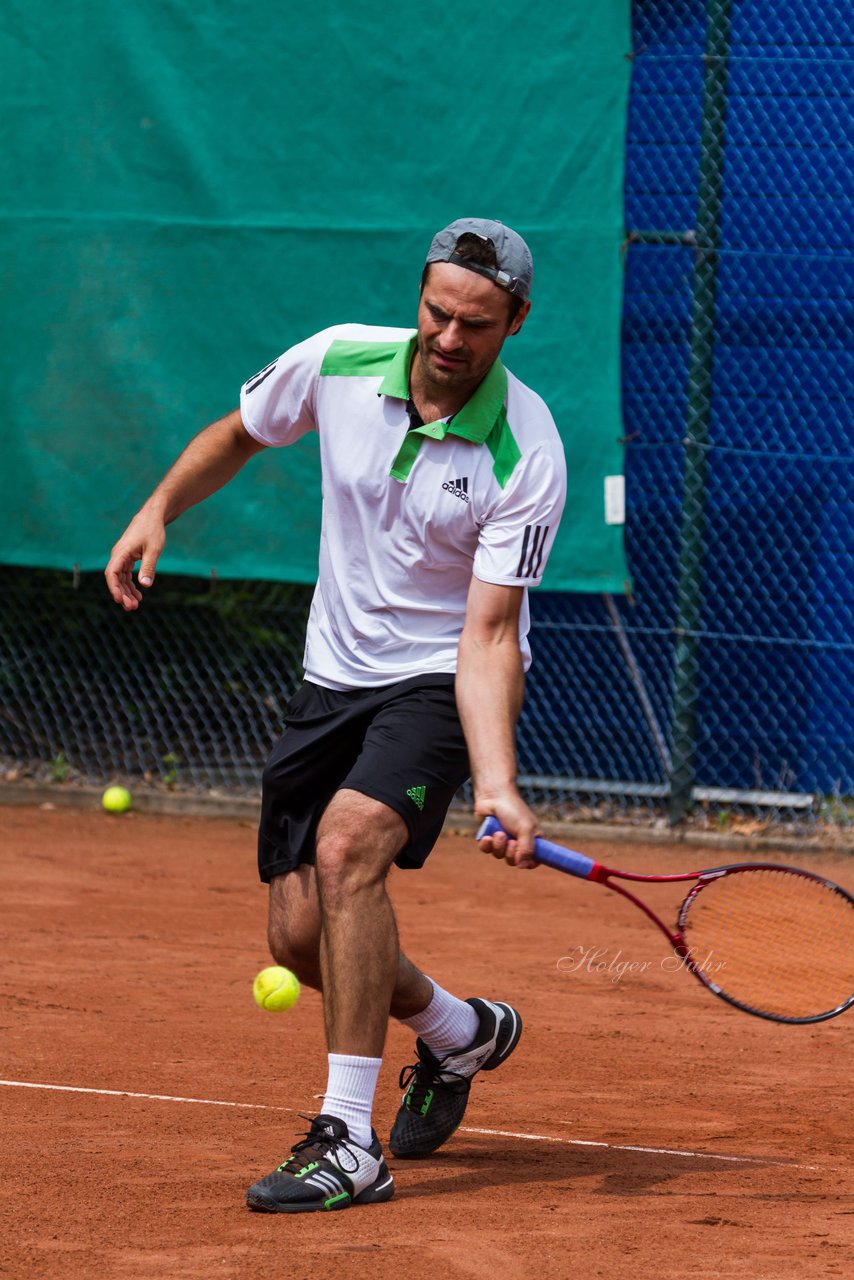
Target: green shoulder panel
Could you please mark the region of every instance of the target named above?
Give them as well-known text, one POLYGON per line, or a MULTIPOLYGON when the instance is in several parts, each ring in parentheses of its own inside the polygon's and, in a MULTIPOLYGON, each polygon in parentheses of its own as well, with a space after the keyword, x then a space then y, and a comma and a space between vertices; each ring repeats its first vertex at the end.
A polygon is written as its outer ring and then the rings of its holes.
POLYGON ((522 455, 508 422, 505 409, 502 408, 489 435, 485 442, 493 458, 493 472, 501 488, 505 488, 522 455))
POLYGON ((366 342, 336 339, 332 342, 325 355, 320 370, 320 376, 384 376, 406 342, 366 342))

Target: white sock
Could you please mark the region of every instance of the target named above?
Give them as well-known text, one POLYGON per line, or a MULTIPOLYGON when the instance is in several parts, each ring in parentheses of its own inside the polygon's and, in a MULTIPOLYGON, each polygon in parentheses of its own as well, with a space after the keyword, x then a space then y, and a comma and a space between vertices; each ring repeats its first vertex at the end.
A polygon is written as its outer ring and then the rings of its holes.
POLYGON ((356 1144, 368 1149, 372 1143, 371 1122, 372 1106, 382 1059, 330 1053, 328 1057, 328 1081, 321 1114, 331 1115, 346 1122, 351 1137, 356 1144))
POLYGON ((407 1019, 401 1019, 402 1023, 416 1033, 427 1045, 436 1058, 440 1060, 452 1053, 468 1046, 475 1038, 479 1025, 478 1015, 472 1006, 439 987, 431 978, 433 997, 425 1010, 407 1019))

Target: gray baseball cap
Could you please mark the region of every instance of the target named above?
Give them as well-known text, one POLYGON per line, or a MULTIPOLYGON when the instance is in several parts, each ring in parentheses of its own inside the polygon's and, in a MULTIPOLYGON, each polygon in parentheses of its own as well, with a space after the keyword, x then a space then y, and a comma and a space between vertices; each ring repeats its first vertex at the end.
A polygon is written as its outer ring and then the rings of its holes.
POLYGON ((425 265, 438 262, 450 262, 492 279, 496 285, 524 300, 529 299, 533 273, 533 260, 527 244, 516 232, 498 221, 479 218, 461 218, 453 222, 434 236, 425 265), (495 249, 498 266, 494 268, 474 263, 456 254, 458 239, 466 232, 491 242, 495 249))

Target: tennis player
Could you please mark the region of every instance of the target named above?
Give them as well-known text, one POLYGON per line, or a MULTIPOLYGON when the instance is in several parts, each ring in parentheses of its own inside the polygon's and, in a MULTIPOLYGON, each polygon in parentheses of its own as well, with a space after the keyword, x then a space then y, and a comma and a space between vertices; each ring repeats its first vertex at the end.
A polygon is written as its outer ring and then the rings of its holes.
POLYGON ((287 707, 285 729, 264 770, 259 849, 260 878, 269 885, 269 942, 273 958, 323 993, 329 1071, 323 1108, 280 1166, 248 1189, 252 1209, 276 1212, 330 1210, 391 1199, 394 1184, 370 1119, 390 1013, 415 1033, 417 1061, 401 1073, 402 1100, 388 1146, 397 1158, 426 1157, 445 1143, 463 1119, 473 1076, 504 1063, 519 1041, 522 1020, 509 1003, 481 998, 460 999, 422 973, 402 952, 385 881, 392 865, 418 869, 430 853, 457 789, 472 775, 475 808, 517 834, 517 860, 531 858, 537 822, 516 787, 515 729, 529 662, 527 588, 540 583, 566 497, 563 448, 547 406, 500 363, 501 348, 528 317, 533 269, 529 248, 518 234, 496 221, 466 217, 434 236, 422 275, 416 330, 341 324, 292 347, 243 385, 239 409, 205 429, 191 442, 114 547, 105 575, 114 600, 131 612, 153 582, 168 523, 229 481, 253 455, 317 431, 324 482, 319 572, 307 630, 304 683, 287 707))

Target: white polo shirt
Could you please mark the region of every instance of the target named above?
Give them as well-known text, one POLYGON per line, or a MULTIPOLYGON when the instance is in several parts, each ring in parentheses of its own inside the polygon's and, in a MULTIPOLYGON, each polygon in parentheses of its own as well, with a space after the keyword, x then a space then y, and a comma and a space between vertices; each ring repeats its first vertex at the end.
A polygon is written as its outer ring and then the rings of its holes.
MULTIPOLYGON (((538 396, 496 362, 470 401, 453 418, 411 429, 407 408, 414 331, 344 324, 333 327, 292 348, 242 386, 240 404, 245 429, 265 446, 287 446, 312 429, 319 435, 323 501, 319 571, 308 624, 304 662, 307 680, 334 689, 378 687, 419 675, 454 672, 472 573, 483 582, 531 587, 540 582, 564 505, 566 479, 563 447, 549 410, 538 396)), ((520 641, 525 669, 530 665, 527 595, 520 616, 520 641)))

